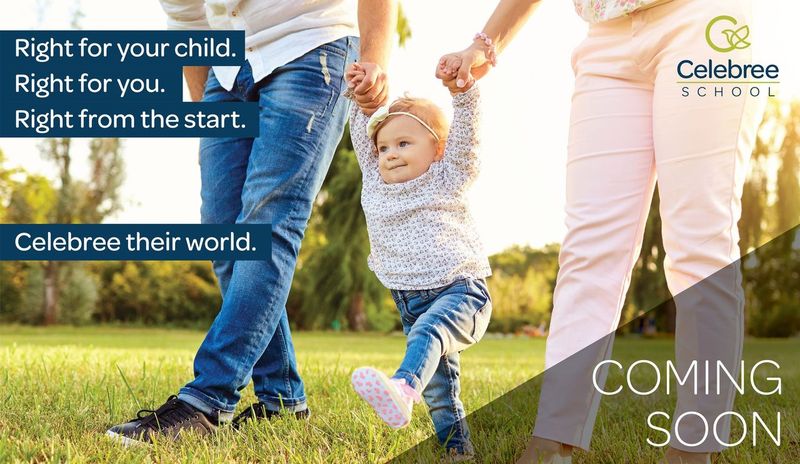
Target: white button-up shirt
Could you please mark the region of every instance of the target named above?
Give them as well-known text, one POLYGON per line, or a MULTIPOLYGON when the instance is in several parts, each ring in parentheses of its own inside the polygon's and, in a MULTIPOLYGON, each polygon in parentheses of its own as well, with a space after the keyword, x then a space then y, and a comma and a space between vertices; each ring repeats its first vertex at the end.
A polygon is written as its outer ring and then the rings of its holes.
MULTIPOLYGON (((204 30, 212 29, 245 31, 245 54, 253 72, 253 81, 257 82, 271 73, 277 68, 318 47, 346 36, 358 36, 357 19, 357 5, 353 0, 159 0, 168 17, 167 24, 170 30, 204 30)), ((215 75, 222 86, 229 91, 233 87, 239 66, 213 66, 215 75)))

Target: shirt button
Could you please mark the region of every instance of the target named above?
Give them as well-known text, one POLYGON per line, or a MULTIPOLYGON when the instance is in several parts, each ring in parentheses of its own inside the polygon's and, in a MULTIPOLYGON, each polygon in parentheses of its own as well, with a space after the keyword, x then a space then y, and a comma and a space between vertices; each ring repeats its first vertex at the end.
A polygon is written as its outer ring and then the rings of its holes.
POLYGON ((235 10, 231 13, 233 17, 234 15, 234 17, 238 15, 238 14, 237 10, 235 10))
POLYGON ((253 48, 252 47, 248 47, 248 48, 247 50, 251 52, 253 52, 253 48))

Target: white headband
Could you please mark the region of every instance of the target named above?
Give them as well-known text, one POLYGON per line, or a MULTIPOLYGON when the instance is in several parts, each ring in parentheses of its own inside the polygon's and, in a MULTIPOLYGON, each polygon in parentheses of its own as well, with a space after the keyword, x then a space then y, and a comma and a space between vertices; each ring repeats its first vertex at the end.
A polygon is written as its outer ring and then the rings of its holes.
POLYGON ((437 142, 439 141, 439 137, 433 129, 419 117, 409 112, 389 112, 389 106, 383 106, 376 111, 370 118, 367 125, 367 134, 370 139, 372 139, 379 124, 389 117, 396 115, 404 115, 412 118, 418 122, 433 135, 437 142))

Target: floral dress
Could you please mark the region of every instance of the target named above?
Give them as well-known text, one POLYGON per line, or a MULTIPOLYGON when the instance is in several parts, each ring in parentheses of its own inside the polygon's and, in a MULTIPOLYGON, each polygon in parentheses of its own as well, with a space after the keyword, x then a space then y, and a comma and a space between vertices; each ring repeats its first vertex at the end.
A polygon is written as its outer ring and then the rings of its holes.
POLYGON ((616 18, 625 15, 646 5, 654 3, 661 0, 573 0, 575 5, 576 12, 585 20, 591 23, 597 23, 616 18))

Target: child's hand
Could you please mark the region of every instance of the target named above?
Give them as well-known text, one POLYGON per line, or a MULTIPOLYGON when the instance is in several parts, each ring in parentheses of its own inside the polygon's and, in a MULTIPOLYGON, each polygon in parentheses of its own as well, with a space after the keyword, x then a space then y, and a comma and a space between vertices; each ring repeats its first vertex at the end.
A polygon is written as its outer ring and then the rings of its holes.
POLYGON ((445 77, 456 78, 459 70, 463 62, 462 58, 456 54, 449 54, 442 57, 439 62, 438 71, 438 76, 445 77))
POLYGON ((472 87, 477 80, 482 78, 495 64, 495 53, 493 48, 487 49, 487 45, 476 38, 472 44, 461 52, 453 53, 442 56, 438 63, 435 74, 437 78, 442 80, 444 85, 451 89, 452 94, 454 91, 447 82, 455 78, 456 88, 465 91, 472 87))
POLYGON ((351 64, 346 72, 345 77, 349 89, 353 89, 362 82, 366 75, 366 72, 362 66, 357 62, 351 64))
POLYGON ((345 75, 348 85, 347 93, 354 99, 365 115, 372 115, 378 108, 386 103, 388 96, 388 92, 387 75, 380 65, 368 62, 352 63, 345 75))
POLYGON ((457 55, 451 55, 453 54, 441 57, 437 71, 437 75, 441 80, 443 86, 447 87, 452 97, 456 95, 456 94, 465 92, 470 87, 466 86, 459 87, 457 84, 458 79, 457 70, 461 67, 462 59, 457 55))

